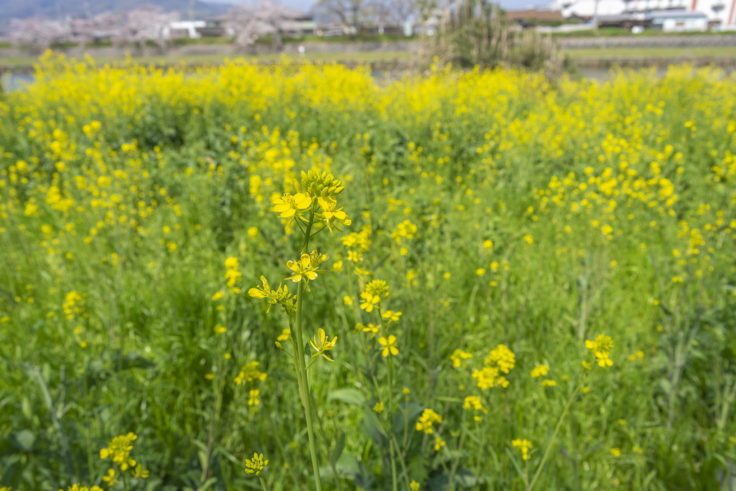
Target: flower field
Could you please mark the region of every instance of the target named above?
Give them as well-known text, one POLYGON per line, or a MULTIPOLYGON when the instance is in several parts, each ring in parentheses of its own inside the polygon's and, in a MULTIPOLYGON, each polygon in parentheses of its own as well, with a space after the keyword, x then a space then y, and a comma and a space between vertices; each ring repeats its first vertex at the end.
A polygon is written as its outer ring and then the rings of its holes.
POLYGON ((435 66, 426 74, 376 82, 366 69, 311 65, 260 67, 238 61, 192 71, 135 66, 101 67, 47 55, 40 62, 33 86, 0 95, 0 484, 2 490, 109 489, 730 489, 736 482, 736 77, 711 69, 672 67, 664 77, 653 72, 618 72, 607 82, 565 79, 550 83, 541 75, 513 71, 461 72, 435 66))

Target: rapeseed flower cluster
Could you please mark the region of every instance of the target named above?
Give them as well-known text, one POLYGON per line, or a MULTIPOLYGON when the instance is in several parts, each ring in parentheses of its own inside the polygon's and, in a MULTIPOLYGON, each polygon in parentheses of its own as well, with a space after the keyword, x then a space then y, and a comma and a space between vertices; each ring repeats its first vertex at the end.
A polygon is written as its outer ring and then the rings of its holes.
POLYGON ((416 430, 430 435, 434 433, 435 429, 433 424, 438 424, 438 425, 442 423, 442 417, 437 413, 433 410, 429 408, 425 408, 423 411, 416 424, 416 430))
POLYGON ((264 454, 255 452, 252 457, 245 460, 245 473, 251 475, 260 476, 264 469, 269 465, 269 459, 264 459, 264 454))
POLYGON ((226 273, 225 271, 226 284, 232 293, 238 294, 242 292, 238 286, 242 279, 242 275, 239 269, 239 263, 237 257, 230 257, 225 260, 226 273))
POLYGON ((477 384, 480 389, 485 390, 494 387, 500 387, 505 388, 509 386, 509 382, 503 374, 507 374, 514 368, 515 362, 515 354, 506 346, 502 344, 491 350, 484 361, 484 366, 480 369, 473 370, 472 377, 477 380, 477 384))
POLYGON ((361 309, 369 313, 373 311, 380 303, 382 298, 388 298, 389 294, 389 288, 386 282, 382 280, 373 280, 366 285, 360 295, 362 300, 360 306, 361 309))
MULTIPOLYGON (((546 377, 550 371, 549 365, 545 364, 535 366, 531 371, 530 374, 532 378, 539 378, 546 377)), ((552 387, 556 386, 556 381, 550 378, 546 378, 540 381, 540 385, 543 387, 552 387)))
MULTIPOLYGON (((131 432, 127 434, 114 437, 108 445, 108 446, 100 450, 99 455, 102 460, 110 458, 122 473, 129 471, 133 477, 143 479, 149 477, 149 471, 145 469, 130 456, 134 446, 133 442, 137 439, 137 435, 131 432)), ((121 476, 114 468, 109 468, 103 478, 103 479, 109 486, 113 486, 121 476)))
POLYGON ((532 447, 532 443, 525 439, 513 439, 512 442, 512 446, 519 450, 522 456, 522 460, 527 461, 530 457, 529 452, 532 447))
POLYGON ((130 457, 130 453, 133 449, 133 442, 137 439, 137 435, 131 432, 125 435, 114 437, 107 447, 100 450, 99 454, 101 459, 111 458, 112 461, 120 466, 121 470, 125 471, 125 470, 136 465, 136 461, 130 457))
POLYGON ((478 422, 482 421, 484 414, 487 414, 487 409, 483 405, 480 396, 467 396, 464 400, 462 408, 473 412, 473 419, 478 422))
POLYGON ((472 354, 464 351, 460 349, 456 349, 450 357, 454 368, 458 368, 461 366, 464 360, 472 359, 472 354))
POLYGON ((351 220, 345 212, 342 207, 338 206, 337 197, 344 189, 344 183, 328 172, 313 168, 309 171, 301 174, 301 191, 294 194, 285 193, 272 199, 273 206, 272 210, 278 213, 280 218, 304 221, 304 216, 310 209, 318 211, 312 218, 313 222, 317 224, 324 224, 330 231, 341 225, 346 226, 351 225, 351 220))
POLYGON ((66 294, 64 302, 62 307, 64 312, 65 317, 69 320, 73 320, 78 316, 84 311, 82 301, 83 303, 83 297, 76 291, 71 291, 66 294))
POLYGON ((371 229, 369 225, 364 225, 359 232, 352 232, 344 236, 341 240, 343 245, 348 249, 347 258, 351 263, 358 264, 363 261, 363 254, 370 248, 371 242, 370 233, 371 235, 371 229))
POLYGON ((597 362, 600 367, 609 367, 613 365, 613 362, 610 358, 610 352, 614 346, 612 338, 605 335, 599 334, 594 341, 586 340, 585 345, 587 349, 591 350, 594 355, 597 362))
POLYGON ((267 376, 266 372, 261 372, 259 368, 260 362, 256 361, 251 361, 243 366, 238 374, 235 378, 235 383, 238 385, 245 383, 257 382, 266 380, 267 376))

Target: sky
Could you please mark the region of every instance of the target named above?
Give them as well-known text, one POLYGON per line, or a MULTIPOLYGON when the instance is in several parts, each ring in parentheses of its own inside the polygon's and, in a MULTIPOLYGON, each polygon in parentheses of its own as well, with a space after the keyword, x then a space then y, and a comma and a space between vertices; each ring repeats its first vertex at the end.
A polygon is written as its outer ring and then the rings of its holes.
MULTIPOLYGON (((501 6, 506 9, 522 9, 548 5, 552 0, 500 0, 501 6)), ((316 0, 279 0, 279 3, 304 11, 309 10, 316 2, 316 0)), ((250 3, 249 0, 209 0, 212 1, 216 1, 219 3, 231 3, 235 4, 242 3, 250 3)))

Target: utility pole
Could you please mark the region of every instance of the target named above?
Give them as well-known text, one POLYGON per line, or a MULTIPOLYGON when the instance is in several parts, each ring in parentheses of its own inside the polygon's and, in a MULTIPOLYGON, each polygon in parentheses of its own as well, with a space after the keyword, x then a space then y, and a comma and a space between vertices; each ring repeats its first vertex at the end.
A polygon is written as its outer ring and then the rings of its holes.
POLYGON ((601 0, 595 0, 594 6, 593 21, 594 26, 597 30, 598 26, 598 13, 599 1, 601 0))

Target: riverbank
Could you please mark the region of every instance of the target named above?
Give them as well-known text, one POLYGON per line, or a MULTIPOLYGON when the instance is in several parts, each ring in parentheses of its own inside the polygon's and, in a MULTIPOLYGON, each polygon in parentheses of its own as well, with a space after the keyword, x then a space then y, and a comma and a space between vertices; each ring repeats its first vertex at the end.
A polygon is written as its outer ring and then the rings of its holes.
MULTIPOLYGON (((350 66, 369 65, 372 71, 386 71, 422 69, 427 63, 422 41, 362 41, 358 42, 311 42, 300 44, 286 43, 278 53, 269 47, 257 46, 245 52, 231 45, 221 44, 172 46, 164 50, 154 47, 147 47, 131 52, 118 47, 74 47, 58 51, 71 58, 80 59, 89 56, 99 64, 123 64, 128 58, 137 63, 153 65, 157 67, 219 65, 230 59, 242 57, 253 63, 273 64, 286 60, 290 63, 340 63, 350 66)), ((637 68, 654 66, 663 67, 673 64, 689 63, 698 66, 716 65, 730 70, 736 68, 736 35, 681 35, 674 36, 562 38, 558 40, 561 50, 571 61, 572 66, 582 69, 609 69, 614 67, 637 68)), ((15 48, 0 49, 0 73, 28 74, 33 72, 37 56, 15 48)))

